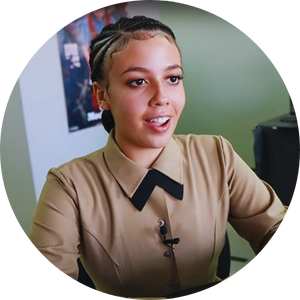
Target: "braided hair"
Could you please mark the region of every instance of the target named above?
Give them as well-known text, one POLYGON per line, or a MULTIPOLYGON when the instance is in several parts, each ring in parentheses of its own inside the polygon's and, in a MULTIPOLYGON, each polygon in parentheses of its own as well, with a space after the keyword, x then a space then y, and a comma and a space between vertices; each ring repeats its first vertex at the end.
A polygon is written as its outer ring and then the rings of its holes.
MULTIPOLYGON (((167 39, 177 47, 180 53, 179 47, 176 42, 175 36, 173 32, 169 27, 157 20, 143 16, 136 16, 132 18, 122 17, 115 23, 106 25, 97 37, 92 40, 90 46, 90 55, 89 62, 91 73, 91 78, 92 82, 96 81, 104 83, 108 89, 109 84, 107 76, 109 69, 112 65, 112 57, 113 53, 120 51, 125 48, 131 38, 141 40, 151 38, 160 33, 164 35, 167 39)), ((111 112, 104 110, 102 117, 102 124, 108 133, 111 129, 115 127, 113 116, 111 112)))

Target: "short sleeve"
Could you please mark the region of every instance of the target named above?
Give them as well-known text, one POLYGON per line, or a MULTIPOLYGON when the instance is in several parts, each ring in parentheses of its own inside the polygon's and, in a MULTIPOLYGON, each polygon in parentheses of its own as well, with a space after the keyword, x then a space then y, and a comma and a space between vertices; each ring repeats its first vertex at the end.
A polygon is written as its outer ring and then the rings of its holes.
POLYGON ((233 149, 229 142, 220 136, 223 150, 223 156, 226 170, 230 201, 229 218, 229 222, 241 237, 245 238, 249 242, 255 253, 260 251, 273 235, 284 217, 287 209, 282 203, 271 186, 261 180, 254 172, 240 157, 233 149))
POLYGON ((68 275, 77 280, 78 274, 78 269, 77 260, 79 256, 79 252, 78 247, 80 243, 80 236, 79 215, 75 189, 72 187, 72 183, 67 181, 64 177, 58 170, 53 168, 48 173, 46 182, 41 193, 33 218, 29 237, 32 242, 45 257, 59 269, 68 275))

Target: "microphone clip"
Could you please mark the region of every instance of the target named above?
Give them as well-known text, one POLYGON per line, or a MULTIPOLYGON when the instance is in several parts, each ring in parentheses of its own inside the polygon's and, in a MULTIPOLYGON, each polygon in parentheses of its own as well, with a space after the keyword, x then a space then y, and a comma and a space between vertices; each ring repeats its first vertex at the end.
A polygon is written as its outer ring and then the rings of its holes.
POLYGON ((167 245, 170 244, 172 245, 177 244, 181 241, 180 240, 179 238, 175 238, 173 239, 167 239, 163 240, 163 244, 167 245))
POLYGON ((175 239, 168 240, 164 240, 163 243, 164 244, 168 247, 174 250, 175 250, 174 245, 174 244, 178 244, 180 241, 180 239, 179 238, 175 238, 175 239))
POLYGON ((171 248, 173 248, 174 243, 175 244, 177 244, 181 241, 180 240, 179 238, 170 239, 167 239, 167 230, 166 225, 165 227, 163 220, 162 223, 160 227, 160 232, 163 238, 163 242, 162 243, 167 246, 171 248))

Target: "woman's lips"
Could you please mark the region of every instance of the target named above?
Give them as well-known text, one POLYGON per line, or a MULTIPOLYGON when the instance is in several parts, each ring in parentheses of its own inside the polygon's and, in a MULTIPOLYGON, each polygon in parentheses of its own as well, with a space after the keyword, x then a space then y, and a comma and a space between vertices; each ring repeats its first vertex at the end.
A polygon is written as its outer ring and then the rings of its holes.
POLYGON ((162 133, 166 132, 169 128, 171 123, 171 118, 169 117, 157 117, 159 118, 150 119, 146 120, 146 124, 154 131, 158 133, 162 133))

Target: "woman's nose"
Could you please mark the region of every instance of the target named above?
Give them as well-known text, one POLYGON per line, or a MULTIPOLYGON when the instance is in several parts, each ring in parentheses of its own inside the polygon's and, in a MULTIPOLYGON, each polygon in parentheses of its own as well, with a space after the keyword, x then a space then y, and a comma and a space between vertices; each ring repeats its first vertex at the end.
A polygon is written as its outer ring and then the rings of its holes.
POLYGON ((166 87, 164 87, 163 83, 158 83, 153 86, 153 91, 151 96, 152 96, 149 102, 150 107, 151 106, 155 106, 168 105, 169 103, 169 99, 167 94, 166 87))

